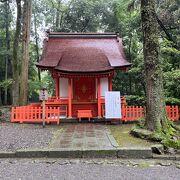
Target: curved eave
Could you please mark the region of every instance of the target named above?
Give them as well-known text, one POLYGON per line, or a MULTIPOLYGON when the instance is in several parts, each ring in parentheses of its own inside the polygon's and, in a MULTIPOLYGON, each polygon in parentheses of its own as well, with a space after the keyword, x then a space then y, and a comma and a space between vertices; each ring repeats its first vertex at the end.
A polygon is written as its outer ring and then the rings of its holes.
POLYGON ((128 63, 128 64, 121 66, 114 67, 115 70, 120 70, 126 68, 128 68, 132 66, 132 63, 128 63))
POLYGON ((36 65, 37 67, 43 70, 54 70, 61 73, 66 74, 93 74, 104 73, 108 73, 115 70, 125 70, 130 67, 131 67, 132 63, 127 63, 129 64, 121 66, 113 67, 110 69, 105 70, 101 70, 97 71, 99 70, 93 71, 74 71, 62 70, 58 69, 54 66, 44 66, 37 64, 36 65))
POLYGON ((36 67, 42 69, 54 69, 56 67, 54 66, 49 66, 39 65, 39 63, 35 63, 36 67))
POLYGON ((82 71, 84 72, 80 71, 69 71, 54 69, 54 70, 63 74, 80 74, 78 75, 87 74, 102 74, 109 73, 113 71, 114 71, 113 67, 112 69, 100 71, 82 71))

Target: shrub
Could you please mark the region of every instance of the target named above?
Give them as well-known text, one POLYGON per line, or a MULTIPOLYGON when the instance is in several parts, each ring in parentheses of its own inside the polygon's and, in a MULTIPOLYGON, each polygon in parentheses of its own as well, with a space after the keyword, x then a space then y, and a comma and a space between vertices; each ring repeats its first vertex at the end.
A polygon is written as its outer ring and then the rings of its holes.
POLYGON ((128 105, 130 106, 134 105, 132 106, 144 106, 145 105, 145 101, 143 96, 128 95, 126 96, 125 97, 128 105))

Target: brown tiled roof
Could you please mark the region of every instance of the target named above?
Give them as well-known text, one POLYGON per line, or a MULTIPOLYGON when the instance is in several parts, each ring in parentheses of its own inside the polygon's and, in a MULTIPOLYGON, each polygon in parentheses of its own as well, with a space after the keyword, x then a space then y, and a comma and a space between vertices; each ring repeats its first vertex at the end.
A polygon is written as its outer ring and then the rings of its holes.
POLYGON ((123 47, 121 39, 117 38, 117 35, 113 33, 49 33, 49 39, 44 43, 44 47, 43 54, 41 60, 37 65, 38 67, 43 68, 52 68, 58 71, 67 72, 100 72, 109 71, 116 68, 120 68, 130 66, 130 63, 126 59, 123 51, 123 47))

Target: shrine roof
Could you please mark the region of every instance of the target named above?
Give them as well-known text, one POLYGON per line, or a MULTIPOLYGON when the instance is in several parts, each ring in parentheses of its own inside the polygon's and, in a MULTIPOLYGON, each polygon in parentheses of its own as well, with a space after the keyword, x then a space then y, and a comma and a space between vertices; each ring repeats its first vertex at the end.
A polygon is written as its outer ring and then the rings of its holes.
POLYGON ((118 35, 114 33, 68 33, 50 32, 47 39, 43 41, 44 43, 43 53, 40 62, 36 64, 40 68, 47 69, 51 68, 57 71, 69 73, 72 72, 78 73, 93 72, 101 72, 110 71, 114 69, 120 69, 131 65, 126 59, 123 49, 122 40, 116 36, 118 35))

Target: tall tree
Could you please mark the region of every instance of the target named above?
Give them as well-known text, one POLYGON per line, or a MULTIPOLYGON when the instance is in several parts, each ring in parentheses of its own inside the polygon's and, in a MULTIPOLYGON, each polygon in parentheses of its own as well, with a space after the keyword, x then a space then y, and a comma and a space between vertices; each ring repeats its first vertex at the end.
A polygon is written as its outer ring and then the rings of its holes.
POLYGON ((60 12, 61 4, 61 0, 57 0, 59 1, 56 3, 58 3, 57 7, 56 18, 56 28, 59 29, 60 25, 60 12))
POLYGON ((144 63, 145 67, 145 71, 146 91, 146 125, 148 130, 159 132, 165 131, 167 129, 168 125, 166 113, 165 104, 163 85, 162 72, 160 62, 159 54, 158 29, 156 16, 155 9, 155 0, 141 0, 141 17, 142 21, 143 41, 144 63))
MULTIPOLYGON (((33 12, 34 18, 34 31, 35 37, 36 51, 36 57, 38 63, 39 61, 39 56, 40 58, 39 50, 38 39, 39 39, 37 31, 37 15, 35 11, 33 12)), ((38 67, 38 75, 39 81, 41 81, 41 77, 40 70, 38 67)))
POLYGON ((21 105, 25 105, 27 104, 28 92, 28 74, 29 56, 29 47, 30 37, 31 23, 32 5, 32 0, 24 0, 23 13, 23 40, 22 44, 23 48, 23 57, 21 67, 20 90, 20 103, 21 105))
MULTIPOLYGON (((5 21, 6 37, 6 51, 5 66, 5 81, 7 81, 8 77, 8 66, 10 58, 9 54, 10 48, 10 35, 9 28, 10 24, 9 21, 10 23, 9 13, 10 9, 9 4, 9 0, 7 0, 5 3, 5 21)), ((8 89, 6 86, 5 90, 4 99, 4 104, 7 105, 7 93, 8 89)))
POLYGON ((19 45, 21 29, 21 14, 22 16, 21 9, 21 0, 16 0, 17 10, 17 11, 16 28, 14 36, 13 49, 13 55, 12 68, 13 78, 13 82, 12 95, 13 105, 16 106, 19 104, 19 64, 18 57, 19 45))

